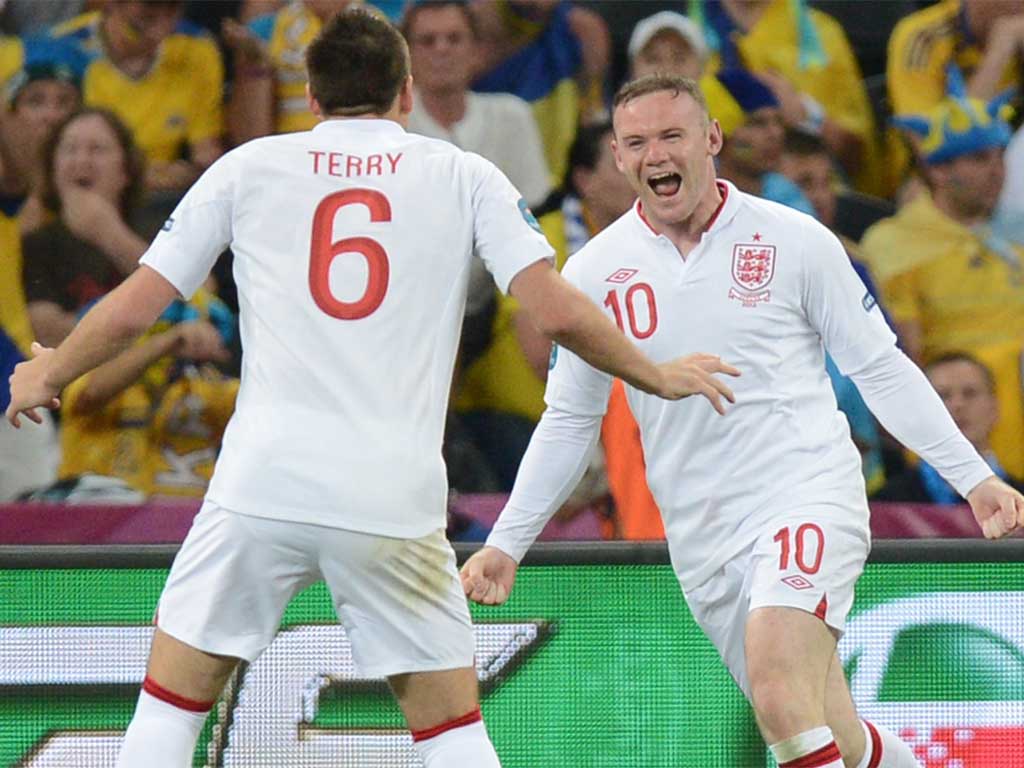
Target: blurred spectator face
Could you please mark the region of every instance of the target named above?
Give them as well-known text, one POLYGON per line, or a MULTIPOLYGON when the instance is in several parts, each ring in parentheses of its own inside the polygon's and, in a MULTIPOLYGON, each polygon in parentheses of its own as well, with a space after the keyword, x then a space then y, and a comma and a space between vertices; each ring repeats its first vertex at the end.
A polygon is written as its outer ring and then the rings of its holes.
POLYGON ((748 173, 758 175, 778 170, 781 159, 784 137, 784 126, 780 109, 776 107, 763 107, 749 113, 745 122, 733 131, 727 140, 725 148, 734 164, 748 173))
POLYGON ((408 30, 409 44, 413 77, 418 87, 429 92, 466 90, 471 82, 475 43, 474 35, 465 11, 454 5, 445 5, 434 8, 424 5, 416 10, 408 30))
POLYGON ((1004 150, 1000 148, 991 148, 963 155, 947 162, 931 166, 929 171, 936 197, 941 197, 946 204, 965 218, 990 217, 994 211, 1005 180, 1004 150))
POLYGON ((45 139, 57 124, 61 122, 79 106, 80 94, 75 85, 59 80, 40 79, 27 83, 17 95, 12 105, 12 113, 24 130, 41 141, 45 139))
POLYGON ((996 23, 1001 17, 1021 14, 1024 10, 1019 2, 1012 0, 963 0, 963 7, 971 26, 971 31, 983 41, 987 42, 987 38, 993 29, 996 23))
POLYGON ((625 175, 647 211, 663 222, 681 222, 691 217, 714 174, 711 158, 719 150, 721 138, 717 124, 710 128, 699 104, 686 92, 659 91, 634 98, 618 106, 614 113, 614 150, 617 166, 625 175))
POLYGON ((631 62, 631 71, 633 79, 657 73, 679 75, 699 80, 703 67, 699 54, 687 40, 675 30, 663 29, 654 35, 650 40, 637 54, 631 62))
POLYGON ((636 197, 633 189, 626 177, 617 167, 611 145, 613 135, 610 130, 601 138, 599 155, 593 168, 577 167, 572 169, 574 185, 586 206, 597 211, 601 220, 611 220, 625 213, 632 205, 636 197))
POLYGON ((974 362, 963 360, 936 363, 927 368, 927 376, 943 401, 958 427, 977 450, 987 450, 989 446, 989 437, 998 419, 998 404, 991 381, 984 369, 974 362))
POLYGON ((103 7, 110 22, 111 41, 116 47, 121 55, 128 56, 154 55, 162 42, 173 32, 179 21, 181 14, 181 4, 169 2, 148 2, 134 0, 127 2, 109 2, 103 7))
POLYGON ((791 152, 783 152, 779 170, 792 181, 797 184, 814 207, 820 221, 828 227, 834 224, 837 201, 835 191, 832 184, 832 164, 827 154, 804 155, 791 152))
POLYGON ((130 182, 127 170, 127 158, 115 132, 103 117, 95 114, 86 114, 67 123, 57 140, 53 163, 54 184, 59 194, 72 187, 86 188, 95 191, 115 205, 119 205, 123 195, 130 182))

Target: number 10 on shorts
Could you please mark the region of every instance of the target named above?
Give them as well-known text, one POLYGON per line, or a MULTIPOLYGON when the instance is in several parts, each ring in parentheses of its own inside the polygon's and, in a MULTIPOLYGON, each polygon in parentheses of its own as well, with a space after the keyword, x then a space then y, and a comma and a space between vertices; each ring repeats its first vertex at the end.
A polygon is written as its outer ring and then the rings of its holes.
POLYGON ((783 571, 789 570, 791 554, 795 552, 794 562, 798 569, 808 575, 816 574, 820 568, 824 551, 824 533, 818 525, 811 523, 803 523, 793 531, 790 526, 781 527, 772 540, 780 544, 779 569, 783 571))

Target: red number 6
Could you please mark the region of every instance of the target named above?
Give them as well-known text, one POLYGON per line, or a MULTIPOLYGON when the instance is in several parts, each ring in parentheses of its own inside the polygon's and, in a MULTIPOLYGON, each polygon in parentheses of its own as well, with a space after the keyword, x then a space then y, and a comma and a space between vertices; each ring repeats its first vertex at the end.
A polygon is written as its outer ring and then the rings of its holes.
POLYGON ((338 210, 346 205, 361 204, 368 208, 371 222, 391 222, 391 209, 388 199, 378 191, 366 189, 350 189, 331 194, 323 199, 317 207, 313 219, 309 271, 309 280, 312 297, 319 308, 332 317, 344 320, 357 320, 372 314, 382 303, 388 287, 390 270, 387 253, 377 241, 367 237, 349 237, 332 242, 334 217, 338 210), (330 292, 329 275, 332 262, 340 253, 358 253, 366 259, 368 271, 367 285, 364 293, 357 301, 345 302, 338 299, 330 292))

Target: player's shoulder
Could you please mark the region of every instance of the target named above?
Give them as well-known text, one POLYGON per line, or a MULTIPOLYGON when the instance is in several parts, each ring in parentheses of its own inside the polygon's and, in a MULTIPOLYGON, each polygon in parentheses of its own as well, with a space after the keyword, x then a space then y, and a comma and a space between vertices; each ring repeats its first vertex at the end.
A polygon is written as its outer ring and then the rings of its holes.
POLYGON ((813 216, 785 204, 734 189, 729 192, 738 196, 738 211, 740 215, 737 220, 740 226, 747 226, 747 222, 752 220, 762 222, 761 226, 776 225, 780 235, 789 235, 798 237, 810 227, 825 229, 813 216))

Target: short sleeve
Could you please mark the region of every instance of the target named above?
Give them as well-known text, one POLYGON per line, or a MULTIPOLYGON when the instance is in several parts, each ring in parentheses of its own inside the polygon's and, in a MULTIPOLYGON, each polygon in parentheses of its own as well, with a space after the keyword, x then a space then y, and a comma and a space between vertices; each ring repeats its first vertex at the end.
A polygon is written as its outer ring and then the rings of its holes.
POLYGON ((883 286, 883 297, 889 312, 897 322, 911 322, 920 320, 922 313, 920 298, 916 289, 915 270, 911 269, 903 271, 886 281, 883 286))
POLYGON ((523 197, 502 173, 492 163, 477 155, 468 152, 464 157, 471 166, 474 245, 474 251, 483 260, 501 291, 506 294, 513 278, 523 269, 541 260, 553 261, 554 251, 544 236, 538 223, 523 197))
POLYGON ((849 376, 860 370, 896 344, 896 338, 886 322, 877 302, 855 271, 847 253, 835 235, 812 219, 802 217, 803 267, 803 303, 808 321, 819 334, 827 350, 843 373, 849 376))
POLYGON ((229 153, 218 160, 198 179, 171 214, 140 261, 158 272, 176 287, 183 297, 190 298, 205 280, 220 254, 229 246, 232 238, 232 227, 234 180, 233 169, 235 153, 229 153))
MULTIPOLYGON (((552 349, 545 395, 545 401, 548 406, 569 413, 585 416, 603 416, 607 408, 613 377, 593 367, 569 350, 554 343, 552 349)), ((566 265, 563 275, 569 282, 579 287, 579 272, 580 254, 576 254, 566 265)))
POLYGON ((191 113, 188 117, 187 132, 189 143, 193 145, 203 141, 220 137, 223 131, 222 96, 224 88, 224 68, 219 49, 211 39, 204 37, 195 40, 191 61, 192 85, 191 113))

